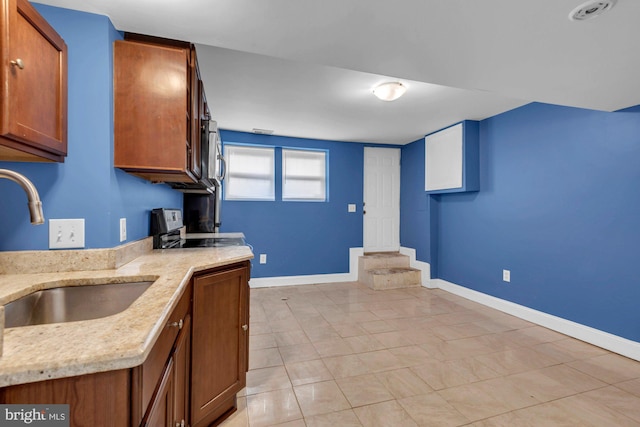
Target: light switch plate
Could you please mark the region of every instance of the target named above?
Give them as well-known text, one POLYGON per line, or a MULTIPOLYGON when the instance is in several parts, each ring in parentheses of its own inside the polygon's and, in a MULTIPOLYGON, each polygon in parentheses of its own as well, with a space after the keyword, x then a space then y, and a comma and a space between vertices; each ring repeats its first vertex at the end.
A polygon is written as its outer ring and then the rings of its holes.
POLYGON ((348 212, 352 213, 355 212, 356 212, 356 204, 348 204, 348 212))
POLYGON ((508 282, 510 282, 510 270, 503 269, 503 281, 508 282))
POLYGON ((126 218, 120 218, 120 233, 119 231, 120 238, 120 242, 122 242, 126 240, 127 239, 126 224, 126 218))
POLYGON ((85 248, 85 219, 49 219, 49 249, 60 249, 85 248))

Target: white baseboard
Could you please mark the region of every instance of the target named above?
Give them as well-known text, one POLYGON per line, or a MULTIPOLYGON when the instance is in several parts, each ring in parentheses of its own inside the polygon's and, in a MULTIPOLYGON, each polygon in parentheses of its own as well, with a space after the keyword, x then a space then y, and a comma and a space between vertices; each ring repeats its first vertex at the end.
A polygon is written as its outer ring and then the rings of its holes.
MULTIPOLYGON (((253 288, 302 285, 311 284, 358 281, 358 260, 360 256, 365 255, 363 247, 349 248, 349 273, 289 276, 258 278, 250 279, 250 287, 253 288)), ((421 271, 422 285, 429 288, 436 288, 431 284, 430 271, 430 264, 428 263, 416 260, 416 253, 415 249, 401 247, 399 252, 410 257, 410 266, 421 271)))
POLYGON ((412 248, 400 247, 400 253, 409 256, 410 260, 410 266, 417 269, 421 271, 421 282, 423 287, 434 288, 434 287, 431 283, 430 264, 425 262, 416 260, 416 250, 412 248))
MULTIPOLYGON (((542 326, 611 351, 635 360, 640 361, 640 342, 633 341, 590 327, 495 297, 440 279, 430 279, 430 263, 415 260, 415 249, 401 247, 400 252, 410 257, 410 266, 421 270, 423 286, 432 289, 440 289, 542 326)), ((347 282, 354 282, 358 280, 358 257, 364 254, 363 248, 349 248, 349 272, 345 273, 256 278, 250 280, 250 287, 254 288, 347 282)))
POLYGON ((323 274, 315 275, 293 276, 270 277, 262 278, 256 278, 250 279, 249 284, 251 288, 275 287, 282 286, 290 286, 314 284, 344 282, 352 281, 350 273, 339 273, 337 274, 323 274))
POLYGON ((565 319, 498 298, 440 279, 434 279, 430 281, 432 286, 501 311, 572 337, 611 351, 635 360, 640 361, 640 343, 630 340, 590 327, 565 319))
POLYGON ((359 263, 359 257, 364 255, 364 248, 360 247, 355 248, 350 248, 349 253, 349 264, 350 268, 349 273, 351 278, 350 281, 358 281, 359 263))
POLYGON ((257 278, 250 279, 249 283, 251 288, 273 287, 282 286, 290 286, 325 283, 349 282, 358 280, 358 257, 364 254, 363 248, 349 248, 349 273, 325 274, 275 277, 257 278))

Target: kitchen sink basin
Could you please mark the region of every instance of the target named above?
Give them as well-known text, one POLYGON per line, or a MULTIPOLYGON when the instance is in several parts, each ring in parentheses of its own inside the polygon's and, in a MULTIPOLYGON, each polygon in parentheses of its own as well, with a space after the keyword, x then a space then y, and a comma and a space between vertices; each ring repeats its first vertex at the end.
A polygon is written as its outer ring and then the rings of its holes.
POLYGON ((60 287, 42 290, 32 293, 5 305, 5 328, 23 326, 56 323, 96 319, 116 314, 125 310, 154 282, 152 281, 134 282, 60 287))

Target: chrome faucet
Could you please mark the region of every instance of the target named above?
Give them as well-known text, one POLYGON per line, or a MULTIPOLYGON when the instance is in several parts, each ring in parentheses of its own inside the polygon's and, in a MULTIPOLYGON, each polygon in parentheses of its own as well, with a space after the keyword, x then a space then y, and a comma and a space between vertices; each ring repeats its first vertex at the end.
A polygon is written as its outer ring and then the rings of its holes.
POLYGON ((22 174, 6 169, 0 169, 0 178, 6 178, 19 184, 23 189, 27 195, 30 214, 30 219, 32 224, 36 225, 44 223, 44 217, 42 209, 42 205, 36 188, 31 181, 30 181, 22 174))

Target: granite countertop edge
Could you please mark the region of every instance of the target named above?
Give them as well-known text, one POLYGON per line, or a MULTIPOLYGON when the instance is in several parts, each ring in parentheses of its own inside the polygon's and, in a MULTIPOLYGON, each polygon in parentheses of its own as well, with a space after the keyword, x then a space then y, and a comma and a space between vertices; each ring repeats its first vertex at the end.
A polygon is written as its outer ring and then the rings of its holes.
POLYGON ((4 330, 3 354, 0 358, 0 387, 135 367, 144 362, 185 289, 192 275, 196 272, 252 259, 253 254, 248 246, 228 246, 230 247, 153 250, 115 269, 26 274, 14 274, 0 275, 0 306, 29 293, 46 288, 84 283, 114 283, 133 279, 154 280, 153 284, 127 309, 117 314, 99 319, 62 323, 9 328, 4 330))

